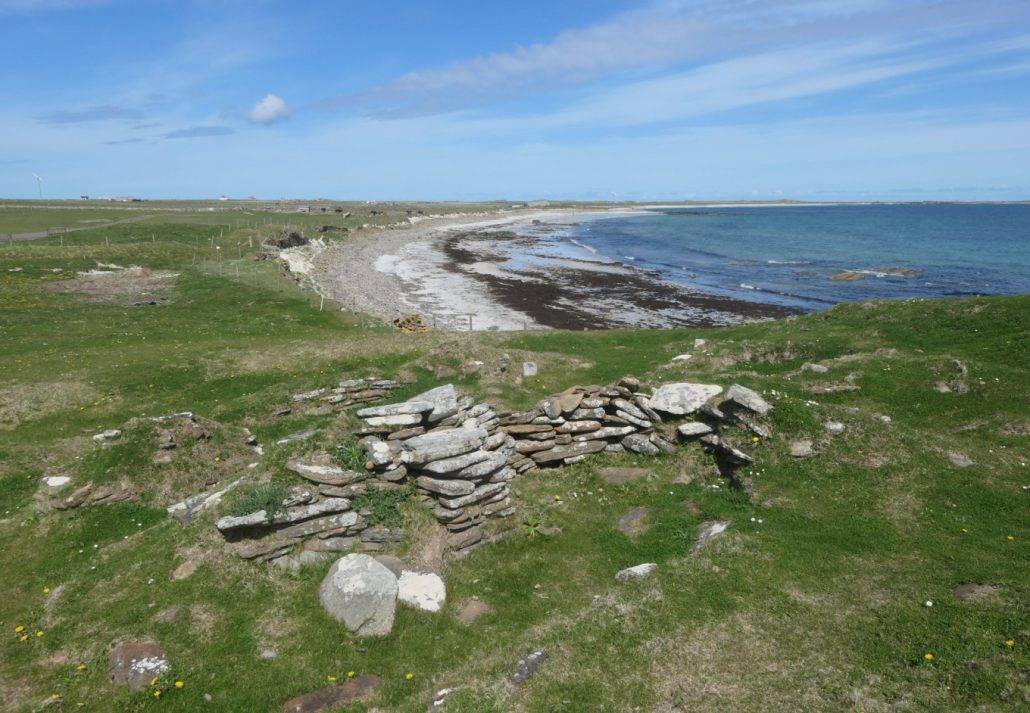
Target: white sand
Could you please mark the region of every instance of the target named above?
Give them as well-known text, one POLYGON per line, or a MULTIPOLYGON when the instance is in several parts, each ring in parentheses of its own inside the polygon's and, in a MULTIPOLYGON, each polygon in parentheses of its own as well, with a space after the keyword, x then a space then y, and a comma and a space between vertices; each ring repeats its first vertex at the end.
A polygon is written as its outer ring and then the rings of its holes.
MULTIPOLYGON (((455 216, 410 221, 408 226, 386 229, 363 229, 323 248, 307 246, 286 252, 302 251, 302 255, 290 255, 290 264, 306 274, 316 290, 350 309, 392 319, 403 314, 418 313, 431 326, 441 329, 464 330, 481 330, 516 330, 541 327, 523 313, 498 304, 489 294, 485 286, 472 275, 476 273, 527 281, 540 281, 542 276, 506 271, 495 263, 485 261, 463 266, 461 273, 449 269, 449 260, 441 248, 442 242, 452 230, 495 230, 519 228, 534 223, 559 223, 639 213, 630 209, 589 212, 573 210, 550 209, 483 216, 455 216)), ((615 266, 550 258, 555 264, 575 262, 578 269, 620 269, 615 266)))

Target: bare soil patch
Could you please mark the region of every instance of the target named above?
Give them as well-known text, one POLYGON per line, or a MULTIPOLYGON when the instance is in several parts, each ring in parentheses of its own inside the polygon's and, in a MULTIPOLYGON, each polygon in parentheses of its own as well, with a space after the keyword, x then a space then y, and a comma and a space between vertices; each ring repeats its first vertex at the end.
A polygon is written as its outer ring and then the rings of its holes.
POLYGON ((54 293, 69 293, 77 295, 84 302, 98 304, 112 304, 124 306, 142 306, 168 304, 173 302, 173 292, 178 274, 171 272, 153 271, 143 267, 135 266, 127 268, 105 265, 103 269, 79 272, 75 278, 46 284, 42 289, 54 293))

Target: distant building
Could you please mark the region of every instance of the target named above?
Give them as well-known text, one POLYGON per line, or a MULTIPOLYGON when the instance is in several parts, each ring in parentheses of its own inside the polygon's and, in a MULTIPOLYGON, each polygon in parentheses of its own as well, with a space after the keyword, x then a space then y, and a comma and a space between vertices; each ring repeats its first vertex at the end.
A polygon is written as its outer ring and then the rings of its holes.
POLYGON ((89 196, 87 195, 81 195, 79 200, 86 201, 90 200, 89 196))
POLYGON ((221 201, 227 201, 230 199, 224 194, 223 194, 219 196, 218 200, 221 201))

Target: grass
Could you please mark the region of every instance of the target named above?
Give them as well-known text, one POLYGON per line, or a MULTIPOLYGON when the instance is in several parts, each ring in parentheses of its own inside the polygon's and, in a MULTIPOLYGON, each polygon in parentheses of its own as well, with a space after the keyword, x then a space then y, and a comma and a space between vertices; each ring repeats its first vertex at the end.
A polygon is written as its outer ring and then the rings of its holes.
MULTIPOLYGON (((203 224, 209 216, 184 211, 173 220, 111 227, 0 248, 0 561, 6 595, 0 601, 0 711, 32 711, 57 692, 67 706, 103 711, 274 711, 287 699, 355 671, 384 677, 375 698, 340 710, 423 711, 436 690, 454 686, 447 712, 654 711, 1015 711, 1027 708, 1030 635, 1027 502, 1030 474, 1027 354, 1029 297, 847 305, 816 315, 731 329, 404 336, 312 301, 267 263, 250 260, 252 226, 203 224), (317 590, 329 562, 290 573, 240 560, 224 551, 210 512, 185 526, 166 517, 165 506, 219 483, 247 478, 236 498, 260 500, 294 479, 284 468, 287 458, 348 444, 351 418, 294 413, 274 417, 298 393, 370 373, 412 376, 398 400, 439 383, 432 369, 470 358, 487 362, 480 374, 457 379, 462 389, 516 409, 575 383, 605 383, 631 372, 647 382, 686 380, 739 383, 764 391, 773 403, 772 438, 747 447, 758 463, 745 471, 753 497, 730 487, 696 447, 662 458, 608 457, 516 480, 520 526, 507 538, 443 569, 449 602, 438 616, 400 608, 391 636, 358 641, 320 610, 317 590), (99 261, 178 272, 172 304, 142 308, 92 302, 43 288, 99 261), (114 642, 143 635, 159 640, 174 664, 158 698, 113 688, 107 681, 108 649, 114 642), (40 477, 57 474, 139 493, 134 501, 62 512, 36 510, 40 477), (159 427, 138 417, 185 410, 195 412, 206 437, 179 435, 171 466, 153 463, 159 427), (549 658, 526 685, 509 684, 517 659, 539 647, 549 658), (653 476, 616 487, 598 477, 604 465, 646 466, 653 476), (698 523, 730 519, 728 533, 694 555, 689 552, 698 523), (632 539, 617 529, 618 518, 636 506, 648 507, 648 530, 632 539), (652 577, 617 586, 613 573, 644 561, 660 564, 652 577), (968 582, 994 585, 998 591, 976 602, 957 602, 951 590, 968 582), (956 358, 968 369, 966 394, 939 394, 933 385, 957 375, 956 358), (455 614, 475 596, 493 612, 467 626, 455 614), (815 396, 805 388, 851 377, 860 390, 815 396), (813 440, 818 456, 790 458, 787 443, 797 436, 813 440), (540 377, 517 386, 513 374, 522 359, 540 364, 540 377), (699 336, 709 342, 690 362, 670 362, 699 336), (313 441, 276 447, 278 438, 315 427, 313 441), (260 460, 242 443, 245 427, 267 448, 260 460), (124 432, 105 449, 90 436, 110 427, 124 432), (198 565, 193 575, 177 581, 170 574, 186 560, 198 565), (830 419, 846 424, 844 434, 830 437, 821 424, 830 419), (954 466, 951 451, 970 456, 973 467, 954 466), (827 375, 800 370, 803 363, 829 365, 827 375), (504 375, 494 368, 503 353, 513 358, 504 375), (279 653, 273 662, 257 659, 266 647, 279 653)), ((363 503, 386 526, 424 516, 407 491, 385 491, 363 503)), ((360 466, 361 450, 343 448, 342 463, 360 466)))

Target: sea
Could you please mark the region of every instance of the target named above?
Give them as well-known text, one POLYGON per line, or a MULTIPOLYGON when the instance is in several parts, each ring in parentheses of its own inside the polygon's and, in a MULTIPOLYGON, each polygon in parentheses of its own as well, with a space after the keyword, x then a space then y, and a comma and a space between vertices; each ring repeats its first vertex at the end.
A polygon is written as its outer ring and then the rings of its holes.
POLYGON ((1030 293, 1030 204, 880 204, 862 205, 747 206, 652 209, 639 214, 585 220, 540 237, 545 255, 626 264, 658 274, 662 279, 705 292, 757 302, 776 304, 808 312, 822 310, 839 303, 878 299, 942 298, 1030 293))

